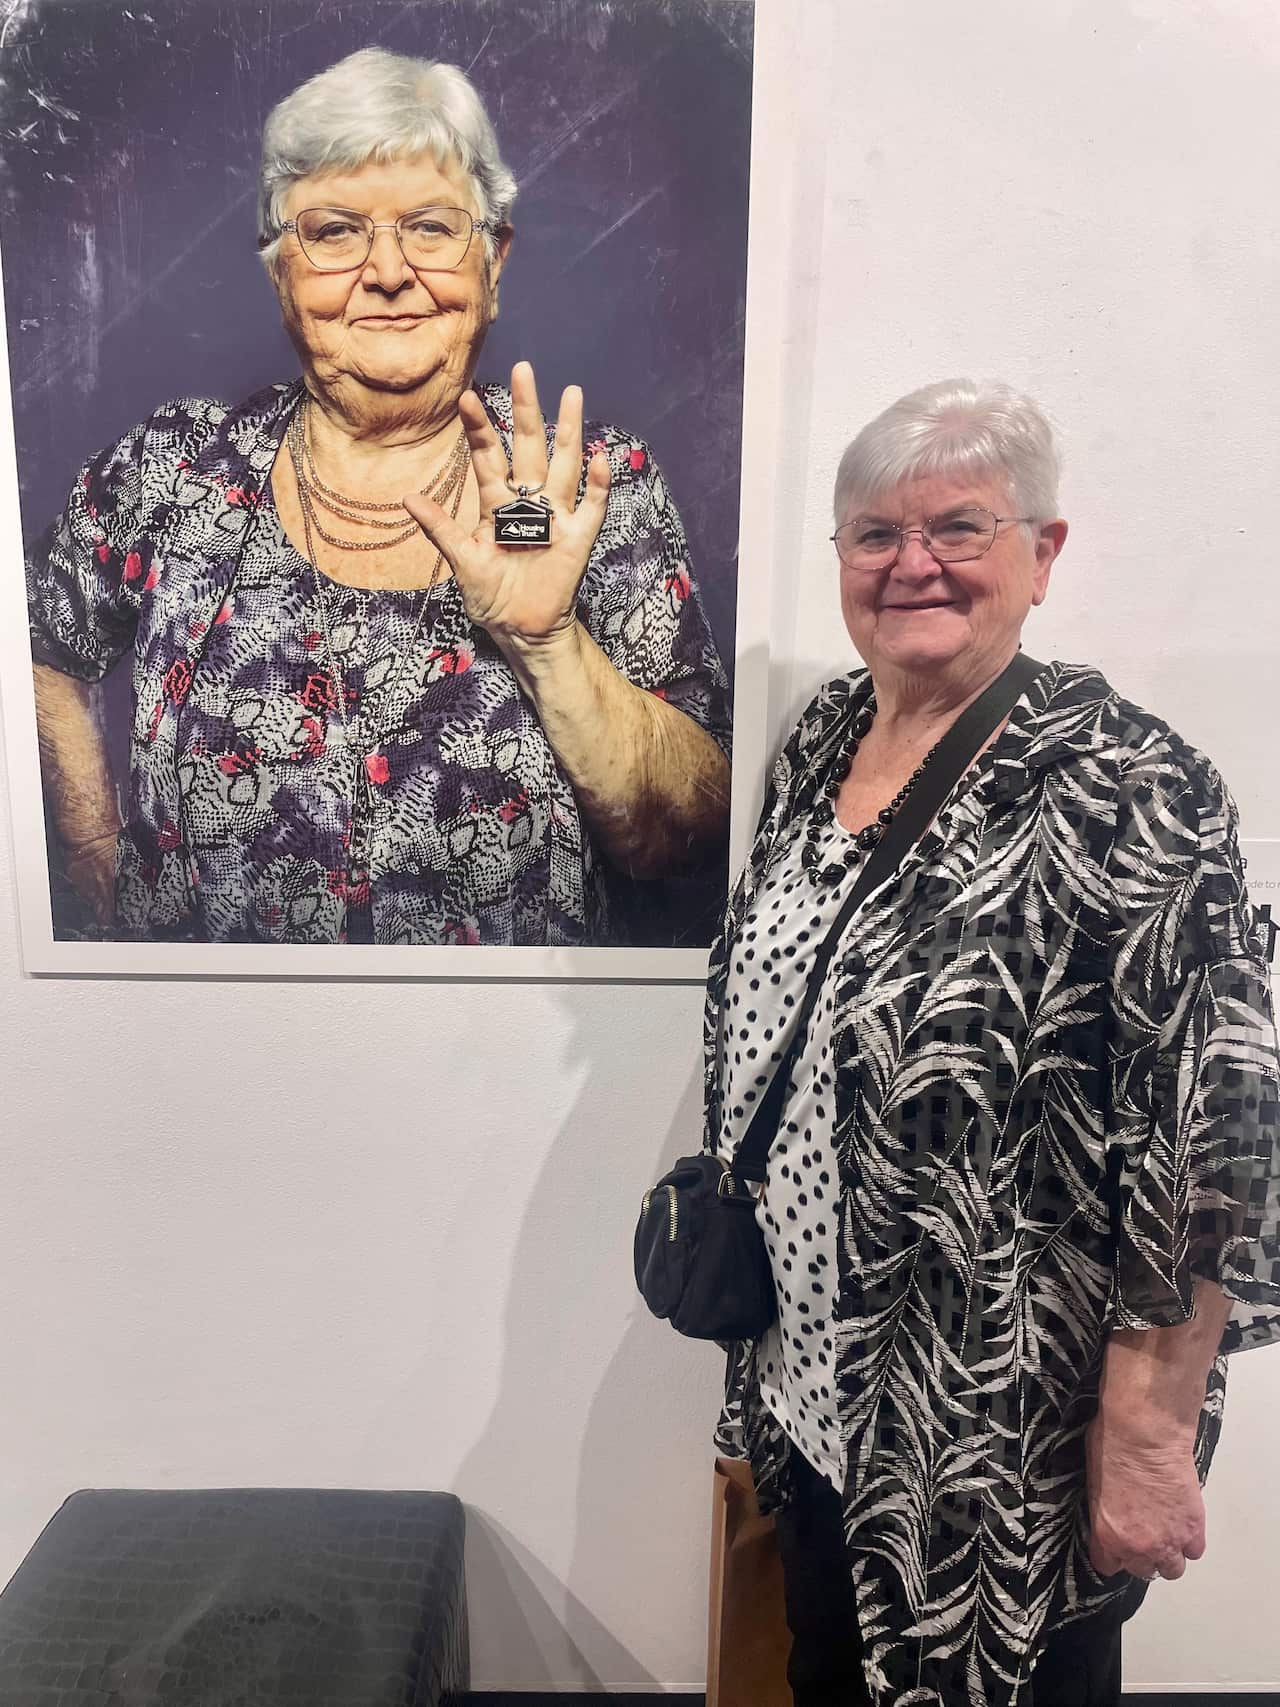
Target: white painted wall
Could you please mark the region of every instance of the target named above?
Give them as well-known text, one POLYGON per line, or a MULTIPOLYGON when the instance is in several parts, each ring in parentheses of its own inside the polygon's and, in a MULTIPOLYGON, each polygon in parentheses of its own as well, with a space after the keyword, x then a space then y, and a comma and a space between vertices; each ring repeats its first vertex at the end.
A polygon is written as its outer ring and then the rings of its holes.
MULTIPOLYGON (((628 1249, 635 1200, 663 1162, 696 1139, 698 991, 687 987, 31 981, 20 974, 8 832, 0 850, 0 1579, 15 1566, 62 1495, 80 1485, 278 1484, 454 1487, 472 1508, 471 1589, 477 1686, 692 1686, 702 1677, 709 1449, 718 1360, 650 1323, 632 1297, 628 1249)), ((781 467, 773 657, 748 672, 776 731, 819 678, 846 665, 827 550, 827 493, 839 448, 864 419, 911 385, 958 372, 999 374, 1035 389, 1061 420, 1071 466, 1066 507, 1074 527, 1052 599, 1027 634, 1037 655, 1091 660, 1211 752, 1236 788, 1250 836, 1280 837, 1270 698, 1277 660, 1280 439, 1272 390, 1280 365, 1280 137, 1274 117, 1280 22, 1270 0, 805 1, 762 5, 760 128, 776 187, 755 197, 756 227, 795 259, 792 277, 752 318, 756 396, 772 417, 750 455, 781 467)), ((1158 1589, 1129 1641, 1129 1684, 1280 1686, 1272 1537, 1280 1527, 1273 1449, 1280 1355, 1239 1359, 1222 1453, 1211 1483, 1211 1553, 1184 1584, 1158 1589)))
MULTIPOLYGON (((845 443, 869 417, 914 385, 958 374, 1002 377, 1037 394, 1059 421, 1068 462, 1062 503, 1073 528, 1048 601, 1025 630, 1032 655, 1096 663, 1120 690, 1164 716, 1217 761, 1237 796, 1246 836, 1280 838, 1275 699, 1280 656, 1280 129, 1275 117, 1280 61, 1280 11, 1268 0, 859 0, 836 10, 822 242, 803 510, 796 515, 791 622, 780 633, 779 711, 794 714, 816 683, 842 665, 829 503, 834 469, 845 443)), ((1275 1456, 1280 1350, 1236 1359, 1220 1456, 1209 1485, 1210 1552, 1181 1584, 1157 1586, 1127 1642, 1127 1685, 1280 1687, 1280 1621, 1275 1616, 1280 1493, 1265 1467, 1275 1456)))

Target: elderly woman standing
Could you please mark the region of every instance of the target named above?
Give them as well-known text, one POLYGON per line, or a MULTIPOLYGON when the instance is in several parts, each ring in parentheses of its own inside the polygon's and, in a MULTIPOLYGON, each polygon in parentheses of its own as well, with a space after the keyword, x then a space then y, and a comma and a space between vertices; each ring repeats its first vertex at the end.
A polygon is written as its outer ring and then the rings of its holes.
POLYGON ((646 446, 606 425, 583 429, 581 392, 566 390, 553 433, 541 416, 531 368, 517 366, 510 391, 471 384, 511 244, 514 186, 476 92, 457 68, 365 49, 310 80, 274 109, 265 128, 259 241, 303 375, 228 409, 206 400, 173 401, 90 462, 28 568, 41 752, 70 876, 102 922, 129 936, 233 941, 566 944, 612 940, 606 866, 637 879, 679 871, 722 853, 728 795, 726 682, 692 581, 680 520, 646 446), (128 809, 123 826, 87 686, 131 653, 135 702, 128 809))
POLYGON ((1157 718, 1120 698, 1095 670, 1056 664, 1040 670, 894 874, 870 888, 838 943, 804 1037, 791 1036, 818 942, 945 731, 1011 663, 1029 610, 1043 600, 1068 527, 1057 515, 1057 459, 1049 426, 1035 403, 1006 389, 950 382, 905 397, 859 433, 840 463, 835 499, 843 616, 866 668, 829 683, 802 716, 775 768, 757 839, 713 957, 709 991, 707 1148, 730 1157, 772 1072, 786 1071, 786 1096, 758 1212, 776 1282, 779 1318, 761 1339, 732 1348, 720 1447, 751 1460, 762 1502, 779 1511, 796 1702, 1099 1707, 1120 1700, 1120 1627, 1154 1577, 1178 1578, 1206 1546, 1201 1486, 1219 1430, 1226 1353, 1276 1338, 1280 1325, 1276 1056, 1265 963, 1244 888, 1233 805, 1216 770, 1157 718))

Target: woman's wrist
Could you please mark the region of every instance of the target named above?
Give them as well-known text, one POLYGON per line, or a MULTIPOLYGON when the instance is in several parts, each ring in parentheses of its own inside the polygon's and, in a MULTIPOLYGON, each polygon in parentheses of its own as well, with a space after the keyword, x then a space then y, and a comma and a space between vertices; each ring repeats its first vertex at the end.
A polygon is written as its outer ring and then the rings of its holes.
POLYGON ((539 636, 490 633, 525 690, 534 693, 551 678, 564 675, 567 670, 580 669, 583 661, 582 628, 575 614, 565 626, 539 636))
POLYGON ((1114 1395, 1103 1400, 1099 1407, 1098 1424, 1101 1445, 1107 1454, 1123 1457, 1163 1458, 1175 1459, 1193 1451, 1197 1435, 1198 1411, 1193 1419, 1183 1405, 1175 1409, 1131 1396, 1114 1395))
POLYGON ((1216 1284, 1198 1278, 1195 1289, 1195 1313, 1190 1319, 1175 1326, 1113 1330, 1106 1343, 1099 1400, 1099 1419, 1109 1443, 1142 1453, 1181 1453, 1194 1447, 1210 1371, 1232 1306, 1216 1284))

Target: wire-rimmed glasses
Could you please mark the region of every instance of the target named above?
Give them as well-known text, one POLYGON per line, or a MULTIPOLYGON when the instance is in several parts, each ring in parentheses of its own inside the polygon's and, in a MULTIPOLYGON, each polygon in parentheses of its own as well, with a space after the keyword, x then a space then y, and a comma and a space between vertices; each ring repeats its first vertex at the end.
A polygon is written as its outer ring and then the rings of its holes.
POLYGON ((982 506, 965 506, 925 520, 919 528, 903 528, 892 522, 873 516, 856 517, 837 528, 831 539, 843 564, 855 571, 875 571, 890 568, 897 560, 909 536, 918 536, 926 550, 940 563, 971 561, 984 556, 992 547, 1002 524, 1032 522, 1034 517, 1001 517, 982 506))
MULTIPOLYGON (((408 211, 392 222, 375 222, 369 215, 345 209, 325 207, 304 209, 280 226, 280 234, 293 232, 309 264, 322 272, 341 272, 363 267, 369 258, 377 230, 394 229, 405 262, 416 271, 455 271, 465 258, 475 231, 493 234, 498 228, 491 222, 475 218, 468 210, 450 206, 434 205, 408 211)), ((265 239, 259 247, 266 247, 273 239, 265 239)))

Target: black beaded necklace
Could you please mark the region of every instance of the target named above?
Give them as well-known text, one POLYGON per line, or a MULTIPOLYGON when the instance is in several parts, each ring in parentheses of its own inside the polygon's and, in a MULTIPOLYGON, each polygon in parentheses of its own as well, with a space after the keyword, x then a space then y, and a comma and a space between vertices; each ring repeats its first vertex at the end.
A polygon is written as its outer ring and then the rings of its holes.
POLYGON ((836 884, 876 846, 937 752, 940 741, 930 750, 889 804, 878 812, 876 819, 847 840, 845 848, 832 859, 829 846, 825 853, 820 845, 824 832, 835 820, 835 802, 860 745, 872 726, 877 706, 873 698, 855 719, 848 751, 837 764, 810 812, 801 854, 802 865, 816 886, 822 887, 836 884))

